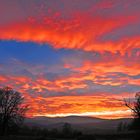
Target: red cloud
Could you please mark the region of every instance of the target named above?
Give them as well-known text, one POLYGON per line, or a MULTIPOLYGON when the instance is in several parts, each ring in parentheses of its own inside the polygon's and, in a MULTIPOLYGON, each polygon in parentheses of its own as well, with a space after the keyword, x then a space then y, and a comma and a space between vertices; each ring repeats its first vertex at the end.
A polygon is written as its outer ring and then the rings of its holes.
MULTIPOLYGON (((104 2, 96 3, 93 7, 89 7, 88 12, 80 10, 77 13, 75 9, 69 13, 68 10, 63 11, 59 10, 59 6, 56 4, 52 10, 56 11, 55 13, 45 12, 44 8, 38 7, 38 9, 44 9, 39 12, 37 13, 41 15, 31 17, 27 17, 29 21, 25 20, 20 20, 15 23, 8 23, 0 27, 1 34, 0 35, 0 39, 5 40, 29 41, 40 43, 47 43, 56 48, 77 49, 81 49, 87 51, 97 51, 101 52, 108 51, 113 52, 119 51, 123 53, 134 48, 140 48, 140 36, 136 35, 131 37, 127 36, 122 37, 119 41, 114 41, 109 38, 102 42, 101 39, 103 37, 107 34, 113 31, 116 31, 121 28, 122 29, 128 25, 132 25, 138 23, 139 23, 139 17, 137 11, 130 14, 129 11, 130 6, 126 9, 129 14, 126 13, 121 15, 119 11, 113 11, 113 7, 118 5, 114 0, 114 2, 105 4, 104 2), (108 10, 108 15, 104 15, 103 11, 106 6, 108 10), (64 18, 64 16, 67 17, 68 18, 64 18)), ((62 1, 65 5, 64 10, 68 6, 66 2, 62 1)), ((123 3, 124 8, 127 3, 123 3)), ((85 4, 82 0, 82 6, 85 4)), ((114 38, 117 37, 114 32, 114 38)))

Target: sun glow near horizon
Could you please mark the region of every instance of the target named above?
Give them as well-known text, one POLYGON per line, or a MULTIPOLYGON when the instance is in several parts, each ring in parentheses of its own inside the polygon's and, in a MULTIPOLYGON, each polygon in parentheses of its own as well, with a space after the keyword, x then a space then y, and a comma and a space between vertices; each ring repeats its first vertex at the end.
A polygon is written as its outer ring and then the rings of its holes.
POLYGON ((87 117, 91 117, 95 118, 96 116, 96 118, 107 119, 115 119, 128 118, 132 118, 131 113, 131 112, 132 111, 128 110, 123 111, 125 110, 121 110, 117 111, 111 111, 95 112, 88 112, 76 114, 76 113, 74 114, 70 113, 66 114, 38 114, 31 117, 41 117, 41 116, 54 118, 57 117, 63 117, 74 116, 87 117))

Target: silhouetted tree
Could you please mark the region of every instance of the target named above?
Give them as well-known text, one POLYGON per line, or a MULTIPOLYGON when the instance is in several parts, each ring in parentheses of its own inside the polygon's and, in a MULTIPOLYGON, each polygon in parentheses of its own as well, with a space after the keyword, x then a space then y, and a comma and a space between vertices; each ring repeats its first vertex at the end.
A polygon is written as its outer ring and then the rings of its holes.
POLYGON ((128 101, 125 100, 125 104, 132 112, 132 114, 134 118, 133 125, 136 125, 134 126, 135 128, 133 129, 140 129, 140 92, 138 92, 137 94, 136 92, 135 99, 132 103, 130 100, 128 101))
POLYGON ((132 114, 134 118, 130 128, 131 130, 135 130, 136 133, 134 134, 136 134, 134 138, 135 140, 139 140, 140 138, 140 132, 139 134, 140 130, 140 92, 137 92, 135 96, 135 99, 132 103, 130 100, 128 101, 125 100, 125 104, 132 112, 132 114))
POLYGON ((63 128, 62 130, 64 134, 70 134, 72 131, 71 125, 68 123, 64 123, 63 128))
POLYGON ((23 121, 24 120, 25 112, 26 112, 28 108, 27 105, 24 105, 23 102, 24 99, 19 92, 13 90, 12 88, 8 87, 3 87, 5 88, 0 88, 0 126, 1 134, 4 135, 5 135, 8 130, 11 126, 16 126, 20 125, 23 121))
POLYGON ((135 100, 132 104, 132 102, 129 101, 131 100, 127 101, 125 99, 125 105, 129 108, 130 108, 133 113, 134 118, 140 118, 140 92, 138 92, 138 94, 137 92, 135 96, 135 100))

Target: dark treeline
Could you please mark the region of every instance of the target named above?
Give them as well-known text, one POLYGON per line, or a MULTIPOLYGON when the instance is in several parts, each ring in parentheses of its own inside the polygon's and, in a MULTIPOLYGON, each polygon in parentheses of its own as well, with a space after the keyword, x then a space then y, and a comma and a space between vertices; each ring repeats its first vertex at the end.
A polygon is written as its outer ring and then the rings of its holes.
POLYGON ((61 130, 55 129, 57 128, 50 129, 38 127, 34 126, 30 126, 24 125, 20 127, 11 127, 8 132, 6 136, 0 137, 0 139, 5 140, 26 140, 54 140, 61 139, 80 140, 96 140, 95 136, 93 134, 91 135, 83 134, 82 132, 71 128, 71 125, 68 123, 64 123, 64 124, 61 130))
POLYGON ((82 136, 82 132, 81 132, 77 130, 72 129, 70 124, 66 123, 64 123, 63 128, 61 130, 55 129, 57 128, 50 129, 48 130, 47 128, 43 128, 34 126, 30 126, 24 125, 20 127, 16 127, 9 129, 8 133, 6 134, 8 135, 12 135, 27 136, 43 137, 56 138, 75 138, 81 136, 82 136))

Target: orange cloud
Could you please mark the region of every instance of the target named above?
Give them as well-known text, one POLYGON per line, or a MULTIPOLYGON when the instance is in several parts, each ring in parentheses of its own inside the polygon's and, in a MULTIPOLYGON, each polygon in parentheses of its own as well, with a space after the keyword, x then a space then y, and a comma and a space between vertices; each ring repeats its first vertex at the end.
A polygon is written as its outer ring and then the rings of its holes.
MULTIPOLYGON (((0 84, 3 84, 8 85, 21 92, 25 97, 25 102, 30 105, 30 109, 31 108, 27 114, 29 116, 52 116, 50 117, 57 116, 78 115, 88 116, 92 116, 104 118, 113 118, 130 117, 130 111, 124 106, 123 102, 123 98, 128 98, 134 96, 133 94, 125 93, 120 94, 116 95, 112 93, 101 93, 95 93, 91 94, 91 96, 86 93, 86 96, 78 96, 75 94, 71 93, 67 96, 53 97, 48 97, 52 95, 50 95, 46 97, 44 91, 48 90, 57 91, 62 91, 66 88, 82 88, 82 84, 80 87, 81 80, 80 82, 80 76, 75 78, 72 77, 67 79, 58 79, 52 83, 50 81, 43 79, 38 79, 33 81, 31 78, 28 78, 24 76, 18 77, 10 77, 0 76, 0 84), (65 85, 65 82, 71 82, 74 81, 71 85, 65 85), (77 81, 76 85, 73 84, 77 81), (42 95, 39 93, 43 93, 42 95), (32 92, 30 91, 33 90, 32 92)), ((82 76, 81 79, 83 78, 82 76)))
MULTIPOLYGON (((96 95, 92 96, 72 96, 56 97, 52 97, 46 98, 40 97, 33 99, 34 98, 30 98, 28 101, 31 105, 31 109, 28 115, 33 116, 52 116, 50 117, 61 116, 76 115, 91 116, 105 118, 113 118, 130 117, 131 115, 131 111, 130 111, 126 108, 121 100, 110 96, 96 95)), ((121 94, 119 98, 123 98, 121 96, 121 94)))
POLYGON ((83 66, 76 68, 77 67, 73 68, 75 67, 72 68, 75 69, 75 70, 83 72, 89 70, 93 70, 99 73, 100 75, 100 73, 104 73, 105 75, 105 73, 120 72, 131 75, 136 75, 140 73, 139 71, 140 65, 138 62, 139 60, 139 56, 137 60, 133 60, 133 57, 131 60, 133 61, 129 62, 130 58, 125 60, 123 58, 119 58, 119 56, 116 58, 111 58, 107 60, 103 60, 103 61, 97 63, 93 61, 93 63, 91 60, 87 61, 84 62, 83 66))
POLYGON ((5 76, 0 75, 0 84, 12 86, 12 87, 16 85, 17 87, 19 86, 26 91, 29 89, 35 90, 37 92, 41 92, 46 90, 53 91, 62 91, 81 88, 86 88, 87 86, 84 82, 79 79, 81 77, 72 77, 56 79, 55 81, 50 81, 44 78, 38 77, 37 79, 33 79, 29 77, 25 76, 5 76))
POLYGON ((99 62, 85 61, 82 66, 78 67, 71 65, 64 64, 65 67, 75 72, 66 76, 60 75, 55 79, 51 81, 46 78, 42 77, 30 78, 32 77, 22 76, 5 76, 0 75, 0 82, 6 85, 16 85, 27 91, 29 89, 33 90, 37 92, 53 91, 54 92, 64 92, 72 90, 83 89, 88 89, 89 87, 88 83, 85 81, 90 81, 94 83, 94 84, 105 85, 116 86, 132 84, 130 85, 136 85, 136 86, 140 85, 140 81, 138 77, 138 79, 133 78, 133 76, 140 74, 139 70, 140 66, 137 62, 139 60, 133 61, 134 62, 129 64, 129 61, 127 64, 122 58, 120 59, 111 59, 105 63, 103 61, 99 62), (127 74, 124 76, 122 76, 117 73, 127 74), (88 73, 86 72, 89 71, 88 73))
POLYGON ((2 82, 6 82, 7 80, 8 79, 4 76, 0 75, 0 81, 2 82))
POLYGON ((93 15, 89 12, 85 13, 72 13, 72 16, 68 16, 68 18, 66 19, 62 19, 61 14, 55 15, 57 14, 44 16, 39 20, 38 21, 37 17, 30 18, 29 17, 27 21, 20 21, 14 24, 10 24, 0 27, 1 34, 0 35, 0 39, 5 40, 29 41, 31 41, 39 43, 47 43, 54 47, 58 49, 62 48, 71 49, 81 49, 85 51, 96 51, 100 52, 109 51, 114 53, 118 51, 119 51, 124 54, 125 52, 133 49, 134 48, 140 48, 140 36, 136 36, 138 35, 132 37, 126 36, 122 38, 118 41, 114 41, 108 38, 108 39, 102 42, 101 38, 110 32, 117 30, 133 23, 137 23, 137 22, 139 18, 136 16, 132 15, 113 17, 104 17, 100 15, 93 15))
MULTIPOLYGON (((77 72, 78 72, 78 74, 72 75, 70 75, 70 79, 74 78, 75 80, 78 79, 81 81, 86 80, 90 80, 94 82, 95 83, 103 85, 110 85, 114 86, 121 85, 129 84, 140 85, 140 81, 138 77, 138 79, 133 79, 133 76, 139 75, 140 73, 139 68, 140 70, 139 57, 135 56, 134 59, 131 57, 126 58, 121 56, 117 56, 116 58, 109 56, 106 58, 102 58, 104 59, 98 62, 90 60, 83 61, 83 64, 80 66, 76 66, 72 64, 64 64, 64 67, 71 69, 77 72), (125 76, 118 75, 118 77, 116 75, 120 73, 121 73, 125 75, 125 76), (87 72, 88 72, 88 74, 84 74, 87 72), (130 60, 132 61, 129 61, 130 60)), ((69 79, 68 76, 67 79, 69 79)))

